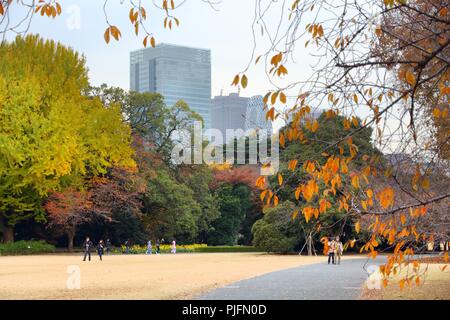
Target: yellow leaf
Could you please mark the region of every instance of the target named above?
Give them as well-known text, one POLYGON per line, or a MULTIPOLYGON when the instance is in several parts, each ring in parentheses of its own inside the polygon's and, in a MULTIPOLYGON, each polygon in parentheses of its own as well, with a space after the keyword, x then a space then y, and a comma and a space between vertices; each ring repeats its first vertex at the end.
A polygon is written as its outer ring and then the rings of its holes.
POLYGON ((423 189, 428 190, 430 186, 430 182, 428 178, 424 178, 422 181, 422 185, 423 189))
POLYGON ((278 174, 278 184, 281 186, 283 182, 283 178, 281 174, 278 174))
POLYGON ((319 125, 318 121, 316 120, 315 119, 311 127, 311 132, 315 133, 318 129, 319 125))
POLYGON ((263 201, 265 197, 268 192, 267 188, 266 190, 262 191, 260 195, 260 200, 263 201))
POLYGON ((405 77, 407 82, 412 86, 414 86, 416 82, 416 79, 413 73, 409 70, 407 71, 406 72, 405 77))
POLYGON ((239 84, 240 76, 238 75, 237 74, 234 78, 233 83, 232 81, 232 85, 238 85, 239 84))
POLYGON ((275 194, 274 199, 273 203, 275 207, 276 206, 277 206, 279 202, 279 200, 277 196, 275 194))
POLYGON ((279 141, 281 146, 284 147, 285 147, 285 137, 283 133, 281 131, 279 134, 279 141))
POLYGON ((295 160, 290 160, 288 167, 288 169, 293 171, 293 169, 294 171, 297 165, 298 161, 299 160, 293 159, 295 160))
POLYGON ((359 189, 359 177, 356 175, 354 175, 351 180, 351 182, 352 186, 356 189, 359 189))
POLYGON ((440 109, 438 108, 434 108, 433 112, 432 113, 435 118, 439 118, 441 113, 440 109))
POLYGON ((406 216, 403 214, 401 214, 400 218, 402 225, 405 225, 406 221, 406 216))
POLYGON ((242 87, 245 88, 246 88, 248 83, 248 79, 246 75, 245 74, 242 76, 241 83, 242 87))
POLYGON ((150 43, 153 48, 155 48, 156 44, 155 43, 155 39, 156 38, 152 37, 151 36, 150 43))
POLYGON ((394 202, 394 189, 390 188, 392 187, 388 187, 386 188, 378 194, 378 196, 381 206, 385 209, 392 206, 394 202))
POLYGON ((360 223, 358 220, 355 224, 355 230, 358 234, 360 231, 360 223))
POLYGON ((287 100, 286 95, 282 92, 280 92, 280 99, 281 103, 286 104, 287 100))

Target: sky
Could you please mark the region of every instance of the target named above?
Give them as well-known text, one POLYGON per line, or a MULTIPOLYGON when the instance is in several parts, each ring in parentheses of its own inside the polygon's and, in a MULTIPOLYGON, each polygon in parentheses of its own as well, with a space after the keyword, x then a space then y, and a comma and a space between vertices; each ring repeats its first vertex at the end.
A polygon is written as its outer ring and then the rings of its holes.
MULTIPOLYGON (((222 0, 213 8, 201 0, 189 0, 175 11, 175 15, 180 21, 180 27, 170 31, 163 27, 163 13, 152 6, 151 0, 147 0, 147 28, 155 33, 156 43, 166 43, 210 49, 212 60, 212 97, 222 92, 226 95, 237 90, 231 83, 235 75, 241 71, 248 65, 253 47, 252 28, 255 0, 222 0)), ((129 90, 129 52, 141 48, 143 35, 136 37, 128 17, 129 7, 127 0, 109 0, 106 8, 110 23, 119 27, 123 35, 119 42, 113 40, 107 45, 102 37, 107 26, 103 10, 104 0, 61 0, 62 14, 54 19, 34 15, 29 32, 38 34, 47 39, 53 39, 71 47, 83 54, 86 58, 91 84, 98 85, 105 83, 110 86, 116 86, 129 90)), ((246 74, 249 79, 249 86, 240 92, 242 96, 264 95, 271 87, 264 72, 264 66, 261 62, 259 66, 253 66, 246 74)), ((314 63, 306 51, 300 51, 296 59, 301 62, 289 71, 298 79, 307 76, 309 64, 314 63)), ((275 11, 272 28, 276 28, 280 13, 275 11)), ((263 43, 256 49, 256 56, 267 50, 263 43)), ((13 11, 18 20, 21 15, 20 11, 13 11)), ((279 121, 274 124, 274 129, 284 124, 279 121)), ((10 40, 13 35, 9 34, 10 40)))
MULTIPOLYGON (((212 96, 217 95, 223 90, 225 94, 236 91, 231 85, 234 75, 245 68, 250 59, 253 45, 251 27, 254 11, 254 0, 222 0, 216 7, 218 11, 214 10, 207 4, 200 0, 187 0, 185 4, 175 11, 175 15, 180 21, 180 27, 171 31, 163 28, 163 15, 154 8, 148 0, 147 12, 148 18, 148 28, 154 32, 157 44, 161 42, 210 49, 212 56, 212 96)), ((103 83, 129 89, 129 52, 143 47, 142 42, 143 35, 136 37, 128 17, 129 6, 125 4, 121 5, 119 0, 109 0, 107 7, 109 23, 119 26, 123 36, 119 42, 112 40, 108 46, 103 39, 103 34, 107 26, 103 12, 103 0, 65 0, 60 2, 63 8, 62 15, 53 20, 39 15, 34 16, 30 29, 32 33, 38 33, 45 38, 53 39, 72 47, 86 56, 91 82, 95 85, 103 83)), ((247 74, 250 81, 249 87, 241 93, 248 96, 265 93, 269 87, 262 65, 247 74)), ((307 55, 301 61, 306 61, 307 55)))

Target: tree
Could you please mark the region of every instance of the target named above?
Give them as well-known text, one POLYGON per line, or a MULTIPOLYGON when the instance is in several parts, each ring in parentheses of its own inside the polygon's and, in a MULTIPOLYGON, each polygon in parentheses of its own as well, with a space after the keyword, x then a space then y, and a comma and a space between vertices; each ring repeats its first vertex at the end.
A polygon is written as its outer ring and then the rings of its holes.
POLYGON ((142 93, 136 92, 126 92, 120 88, 109 87, 104 84, 99 87, 89 87, 88 96, 97 97, 107 105, 119 105, 126 121, 130 124, 134 134, 138 135, 150 143, 152 150, 157 154, 161 156, 168 166, 172 166, 171 159, 171 153, 175 143, 179 142, 185 137, 179 136, 179 132, 185 130, 191 133, 193 121, 202 121, 201 116, 190 109, 188 105, 182 100, 178 101, 172 106, 167 106, 164 101, 164 97, 158 93, 146 92, 142 93))
POLYGON ((154 178, 149 180, 147 189, 143 199, 143 218, 148 230, 152 236, 158 238, 165 237, 170 239, 175 237, 180 243, 193 241, 197 235, 198 231, 197 222, 201 213, 201 207, 194 199, 194 194, 192 190, 185 185, 178 182, 166 171, 160 170, 154 178))
POLYGON ((218 196, 214 195, 209 185, 212 183, 214 177, 211 169, 205 165, 193 165, 186 169, 185 167, 186 177, 181 177, 181 179, 193 192, 193 198, 201 206, 201 212, 197 220, 198 235, 197 239, 199 243, 206 243, 208 234, 213 230, 212 223, 220 217, 219 204, 218 196))
POLYGON ((81 192, 68 189, 63 192, 55 192, 48 198, 44 206, 48 214, 48 227, 55 229, 67 236, 68 242, 68 250, 73 252, 75 234, 80 225, 90 221, 92 218, 91 214, 92 202, 90 198, 91 196, 89 192, 81 192))
POLYGON ((298 243, 299 239, 298 238, 299 230, 298 225, 292 221, 291 217, 294 206, 292 202, 286 202, 274 208, 268 208, 264 214, 263 218, 255 222, 252 228, 253 238, 253 244, 257 247, 262 249, 268 252, 283 253, 291 252, 298 243))
POLYGON ((76 52, 52 41, 45 41, 36 36, 28 36, 24 38, 19 37, 12 43, 3 42, 0 46, 1 59, 0 65, 0 223, 4 228, 3 241, 13 241, 12 227, 21 219, 32 217, 43 221, 42 199, 49 193, 80 182, 80 177, 105 173, 106 169, 114 165, 126 167, 134 167, 130 145, 130 128, 121 118, 120 111, 117 107, 105 108, 98 99, 89 99, 82 95, 88 84, 85 62, 76 52), (55 62, 49 65, 48 59, 55 62))

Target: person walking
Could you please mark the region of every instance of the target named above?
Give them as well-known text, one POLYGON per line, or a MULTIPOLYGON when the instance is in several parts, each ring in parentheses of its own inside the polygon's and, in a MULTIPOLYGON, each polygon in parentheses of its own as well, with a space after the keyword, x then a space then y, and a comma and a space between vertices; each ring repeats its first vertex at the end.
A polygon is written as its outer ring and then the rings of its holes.
POLYGON ((83 261, 86 261, 86 257, 88 257, 89 261, 91 261, 91 251, 93 244, 89 237, 86 237, 86 239, 83 244, 84 256, 83 261))
POLYGON ((343 255, 343 246, 342 242, 341 242, 339 237, 337 237, 336 240, 336 255, 335 259, 337 264, 340 264, 342 253, 343 255))
POLYGON ((124 246, 125 244, 125 254, 129 254, 130 242, 129 240, 126 240, 124 246))
POLYGON ((150 254, 151 256, 152 252, 152 244, 150 239, 147 244, 147 247, 146 254, 150 254))
POLYGON ((159 254, 160 252, 160 242, 158 238, 156 241, 156 254, 159 254))
POLYGON ((100 240, 97 247, 97 251, 100 259, 100 261, 102 261, 102 257, 104 252, 104 246, 105 248, 103 240, 100 240))
POLYGON ((173 239, 171 249, 171 253, 174 254, 176 253, 176 241, 174 240, 173 239))
POLYGON ((334 263, 335 265, 335 256, 336 244, 334 239, 328 243, 328 263, 329 265, 331 261, 333 265, 334 263))
POLYGON ((110 253, 112 244, 109 238, 106 240, 106 244, 105 246, 106 250, 106 254, 109 255, 110 253))

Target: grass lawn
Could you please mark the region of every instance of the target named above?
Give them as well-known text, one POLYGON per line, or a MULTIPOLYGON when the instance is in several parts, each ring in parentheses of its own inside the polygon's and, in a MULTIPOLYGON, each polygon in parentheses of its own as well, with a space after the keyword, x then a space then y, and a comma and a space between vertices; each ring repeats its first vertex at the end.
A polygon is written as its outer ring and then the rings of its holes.
POLYGON ((364 287, 362 292, 361 299, 380 300, 450 300, 450 270, 448 267, 443 271, 440 269, 446 264, 421 264, 421 270, 425 271, 425 282, 420 284, 419 286, 416 286, 415 281, 410 287, 406 285, 403 289, 400 290, 399 281, 404 272, 398 275, 390 281, 387 287, 380 290, 374 289, 370 290, 364 287), (424 270, 428 267, 427 271, 424 270))
POLYGON ((92 254, 92 262, 83 262, 81 254, 68 255, 8 256, 0 257, 0 299, 182 299, 189 298, 207 290, 226 285, 235 281, 252 277, 277 270, 325 261, 323 256, 309 257, 294 255, 271 255, 260 253, 194 253, 196 254, 160 255, 120 255, 104 256, 103 261, 99 261, 98 255, 92 254), (70 265, 79 266, 81 273, 81 289, 67 289, 66 283, 68 278, 67 269, 70 265))

